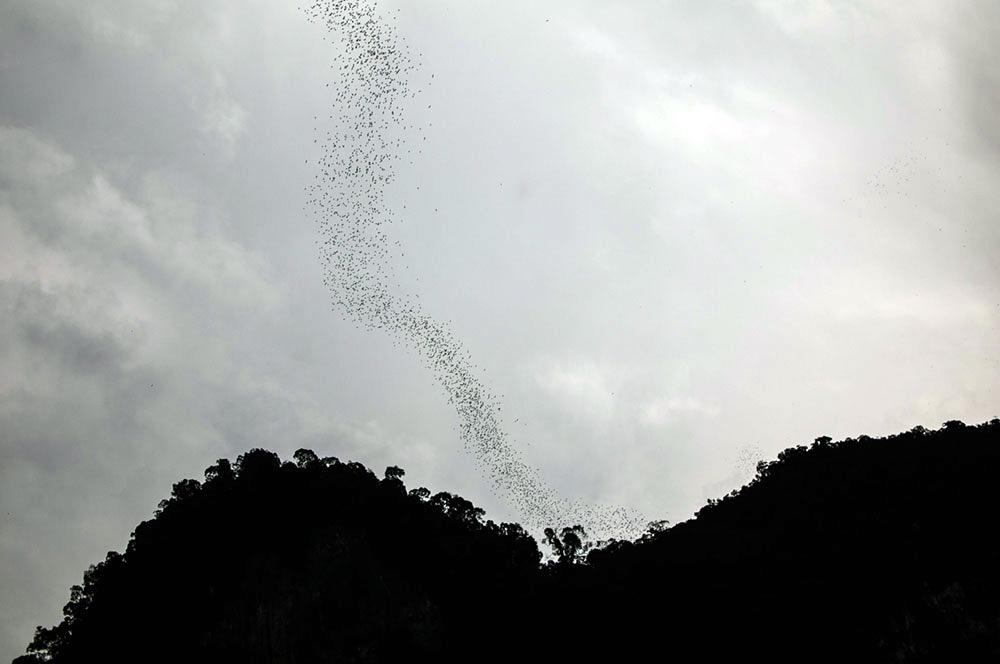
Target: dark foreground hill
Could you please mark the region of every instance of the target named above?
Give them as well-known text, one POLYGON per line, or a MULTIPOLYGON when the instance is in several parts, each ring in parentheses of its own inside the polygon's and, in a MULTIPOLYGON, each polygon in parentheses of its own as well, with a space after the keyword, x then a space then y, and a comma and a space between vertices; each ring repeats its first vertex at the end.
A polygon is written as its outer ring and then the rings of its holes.
POLYGON ((632 661, 735 661, 763 655, 765 661, 1000 662, 1000 547, 997 543, 1000 419, 975 427, 952 421, 936 432, 920 428, 888 438, 818 439, 812 446, 787 449, 773 462, 759 464, 756 478, 746 487, 708 505, 691 520, 669 528, 657 522, 640 541, 589 543, 579 529, 546 532, 557 560, 545 565, 535 542, 519 525, 485 521, 483 512, 459 496, 404 488, 401 469, 389 467, 381 480, 363 466, 300 450, 292 463, 259 449, 207 469, 204 482, 180 481, 151 520, 138 525, 124 554, 111 553, 84 575, 84 585, 73 587, 63 622, 50 629, 39 628, 27 654, 15 662, 163 662, 632 661))

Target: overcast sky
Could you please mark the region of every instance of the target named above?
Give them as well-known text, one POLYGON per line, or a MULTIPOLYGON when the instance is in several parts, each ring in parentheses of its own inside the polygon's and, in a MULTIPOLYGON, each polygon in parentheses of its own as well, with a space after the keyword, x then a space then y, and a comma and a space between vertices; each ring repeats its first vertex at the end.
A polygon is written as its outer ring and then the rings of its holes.
MULTIPOLYGON (((830 2, 818 0, 576 2, 424 0, 382 3, 419 66, 410 83, 419 93, 407 110, 421 152, 402 164, 386 198, 404 220, 390 230, 406 254, 397 268, 428 314, 448 323, 501 399, 511 445, 567 500, 621 506, 676 523, 749 478, 753 461, 821 436, 881 435, 956 419, 977 424, 1000 413, 1000 122, 1000 10, 993 0, 830 2)), ((0 661, 22 653, 37 624, 52 625, 87 566, 126 546, 130 532, 183 477, 195 477, 216 460, 262 445, 288 458, 299 447, 364 463, 379 473, 390 463, 404 467, 407 484, 462 494, 497 520, 518 520, 508 501, 491 493, 459 437, 457 415, 417 354, 349 323, 329 303, 304 189, 313 181, 321 116, 332 114, 331 68, 339 43, 290 3, 255 0, 7 0, 0 5, 0 628, 0 661)))

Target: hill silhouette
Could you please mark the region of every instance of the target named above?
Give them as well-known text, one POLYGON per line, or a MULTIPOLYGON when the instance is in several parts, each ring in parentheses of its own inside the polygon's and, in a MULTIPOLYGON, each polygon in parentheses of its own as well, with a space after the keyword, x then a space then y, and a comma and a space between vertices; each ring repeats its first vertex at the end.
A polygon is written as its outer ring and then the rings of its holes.
POLYGON ((975 426, 950 421, 937 431, 920 428, 886 438, 818 439, 811 445, 786 449, 775 461, 758 464, 756 477, 741 489, 709 503, 690 520, 673 526, 658 521, 637 541, 590 542, 581 528, 557 523, 544 536, 554 558, 544 563, 536 541, 519 525, 486 521, 483 511, 461 496, 404 488, 402 468, 388 467, 381 479, 364 466, 300 450, 287 462, 259 448, 207 468, 204 481, 179 481, 151 519, 137 526, 124 554, 113 552, 86 572, 82 586, 74 586, 60 625, 39 629, 19 664, 38 662, 196 661, 208 662, 584 661, 687 658, 721 662, 764 655, 767 661, 877 661, 881 662, 996 661, 1000 651, 1000 547, 997 543, 997 471, 1000 466, 1000 419, 975 426))

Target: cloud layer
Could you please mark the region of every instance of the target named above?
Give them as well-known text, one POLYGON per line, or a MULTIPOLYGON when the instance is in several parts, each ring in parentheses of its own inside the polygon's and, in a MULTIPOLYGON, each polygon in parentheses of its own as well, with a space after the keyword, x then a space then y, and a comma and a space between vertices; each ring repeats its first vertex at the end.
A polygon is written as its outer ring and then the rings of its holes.
MULTIPOLYGON (((446 1, 383 7, 421 63, 412 83, 421 96, 406 112, 423 131, 385 199, 401 220, 391 234, 404 253, 392 267, 427 312, 450 325, 503 403, 502 424, 524 459, 567 500, 627 506, 674 522, 746 479, 755 459, 821 435, 883 434, 951 419, 979 422, 997 415, 1000 317, 997 97, 991 45, 1000 40, 1000 12, 987 1, 911 3, 905 11, 884 2, 605 3, 516 1, 495 6, 446 1)), ((258 444, 289 455, 301 445, 380 468, 398 463, 412 485, 459 492, 502 519, 513 512, 462 448, 456 416, 420 358, 330 312, 311 218, 303 211, 333 93, 325 86, 336 47, 295 8, 264 2, 16 1, 3 10, 0 32, 0 513, 0 659, 19 655, 37 624, 51 625, 86 566, 118 548, 177 480, 258 444)))

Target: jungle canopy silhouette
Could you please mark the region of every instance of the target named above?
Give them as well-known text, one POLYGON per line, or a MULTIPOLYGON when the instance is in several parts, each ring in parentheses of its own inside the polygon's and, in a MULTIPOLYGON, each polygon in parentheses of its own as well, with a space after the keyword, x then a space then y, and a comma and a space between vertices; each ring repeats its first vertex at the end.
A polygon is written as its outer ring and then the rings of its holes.
POLYGON ((764 655, 772 661, 980 661, 1000 655, 1000 549, 996 542, 996 472, 1000 465, 1000 419, 975 426, 949 421, 938 430, 918 428, 885 438, 816 439, 811 445, 786 449, 772 462, 760 462, 752 482, 702 508, 693 519, 674 525, 657 520, 638 541, 594 541, 576 524, 553 524, 543 535, 552 557, 546 561, 535 540, 519 524, 493 523, 474 503, 454 494, 404 487, 405 470, 391 465, 380 478, 363 465, 299 449, 291 462, 263 449, 249 450, 232 463, 223 458, 205 471, 205 480, 179 480, 151 519, 138 525, 124 553, 112 552, 85 573, 82 585, 73 587, 60 625, 39 629, 19 664, 33 662, 186 661, 296 662, 495 661, 614 661, 652 654, 658 659, 696 654, 703 660, 764 655))

